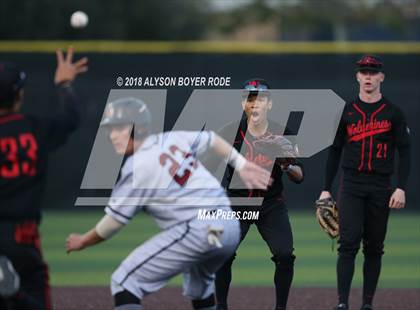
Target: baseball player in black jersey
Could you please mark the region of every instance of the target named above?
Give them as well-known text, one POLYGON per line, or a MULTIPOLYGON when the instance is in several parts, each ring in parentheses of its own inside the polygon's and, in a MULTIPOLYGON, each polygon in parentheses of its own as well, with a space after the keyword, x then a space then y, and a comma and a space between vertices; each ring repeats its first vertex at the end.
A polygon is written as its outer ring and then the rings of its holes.
POLYGON ((78 74, 87 71, 87 59, 83 58, 73 63, 73 48, 69 47, 65 58, 61 50, 57 51, 57 67, 54 81, 57 87, 59 100, 63 105, 62 111, 50 116, 40 117, 20 113, 24 95, 25 73, 16 66, 10 63, 0 63, 0 275, 0 309, 52 309, 50 294, 48 268, 42 257, 38 227, 41 220, 41 200, 45 187, 48 154, 65 143, 70 133, 76 129, 80 121, 80 104, 76 97, 71 84, 78 74))
MULTIPOLYGON (((263 202, 261 206, 244 206, 232 205, 232 209, 239 211, 249 210, 254 211, 259 211, 259 220, 240 220, 241 232, 241 241, 245 238, 251 224, 255 224, 260 234, 267 244, 272 254, 272 260, 275 264, 275 271, 274 280, 276 292, 276 309, 286 309, 289 291, 292 282, 294 269, 293 241, 292 232, 288 216, 288 212, 284 201, 282 177, 283 173, 287 174, 290 180, 296 183, 303 182, 303 166, 297 161, 289 165, 280 163, 273 154, 258 143, 261 137, 277 135, 281 136, 290 134, 288 129, 266 118, 272 106, 272 102, 267 82, 262 79, 252 79, 244 83, 244 96, 242 102, 244 116, 241 121, 227 124, 218 133, 228 141, 233 141, 233 146, 239 151, 245 147, 245 158, 261 166, 271 170, 273 182, 267 191, 259 190, 247 190, 245 186, 240 184, 240 180, 233 177, 234 169, 227 167, 222 183, 231 198, 238 197, 263 197, 263 202)), ((227 309, 227 302, 228 292, 231 280, 231 267, 236 255, 228 259, 216 275, 216 291, 218 310, 227 309)), ((215 164, 208 161, 208 166, 215 164)))
POLYGON ((380 87, 384 79, 383 64, 380 58, 372 55, 365 55, 356 64, 356 77, 360 86, 358 98, 346 104, 341 119, 334 143, 330 148, 326 168, 325 185, 319 199, 331 197, 330 191, 332 183, 337 171, 341 155, 343 153, 341 166, 343 170, 338 197, 339 221, 339 242, 337 268, 338 300, 338 306, 334 309, 348 309, 348 300, 354 269, 355 257, 363 240, 364 263, 363 270, 363 291, 362 310, 373 309, 372 304, 381 268, 381 258, 384 252, 384 242, 390 209, 400 209, 405 207, 405 191, 410 165, 410 135, 402 110, 382 96, 380 87), (399 154, 398 173, 398 183, 394 191, 391 187, 391 175, 394 169, 394 155, 396 148, 399 154))

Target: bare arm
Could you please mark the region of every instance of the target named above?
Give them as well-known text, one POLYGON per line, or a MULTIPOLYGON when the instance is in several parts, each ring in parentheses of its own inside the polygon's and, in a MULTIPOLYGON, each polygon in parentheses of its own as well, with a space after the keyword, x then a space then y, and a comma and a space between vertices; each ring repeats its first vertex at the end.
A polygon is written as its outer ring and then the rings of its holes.
POLYGON ((121 229, 124 225, 123 223, 119 222, 110 216, 106 214, 97 224, 96 226, 84 234, 70 234, 66 240, 66 249, 67 253, 74 251, 78 251, 82 250, 87 247, 95 245, 111 237, 121 229))
POLYGON ((66 249, 67 253, 69 253, 73 251, 78 251, 82 250, 87 247, 92 246, 101 242, 105 240, 97 234, 96 230, 97 229, 93 228, 81 236, 81 234, 70 234, 66 240, 66 249))
POLYGON ((245 164, 246 159, 241 155, 230 145, 216 133, 214 133, 214 139, 211 145, 211 149, 220 157, 230 164, 236 169, 242 170, 241 169, 245 164))

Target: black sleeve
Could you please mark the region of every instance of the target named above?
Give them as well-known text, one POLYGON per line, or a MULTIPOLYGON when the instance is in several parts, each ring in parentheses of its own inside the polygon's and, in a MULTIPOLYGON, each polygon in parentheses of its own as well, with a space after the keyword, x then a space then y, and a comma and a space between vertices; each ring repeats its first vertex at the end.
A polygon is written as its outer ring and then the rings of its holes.
POLYGON ((327 159, 325 171, 324 190, 326 191, 330 191, 335 177, 337 173, 340 161, 342 150, 344 145, 345 137, 345 125, 342 117, 341 118, 335 138, 333 144, 330 146, 327 159))
POLYGON ((65 143, 69 135, 79 126, 81 117, 81 104, 72 87, 71 83, 66 82, 58 85, 57 87, 58 99, 60 106, 60 111, 51 116, 41 118, 42 134, 41 133, 42 139, 45 144, 48 151, 52 151, 65 143))
POLYGON ((335 177, 337 173, 340 161, 342 151, 342 147, 331 146, 329 149, 328 157, 326 165, 325 173, 324 190, 327 191, 331 191, 332 184, 335 177))
MULTIPOLYGON (((297 134, 290 129, 290 128, 286 126, 285 128, 279 125, 279 132, 283 132, 283 135, 287 135, 288 137, 287 139, 290 141, 295 149, 299 150, 299 144, 297 139, 296 138, 297 134)), ((302 179, 298 180, 291 179, 294 183, 298 184, 302 183, 305 177, 305 172, 303 163, 299 160, 298 160, 293 164, 300 167, 302 171, 302 179)), ((280 160, 276 160, 276 164, 281 165, 281 161, 280 160)))
POLYGON ((405 117, 402 111, 398 108, 397 110, 394 130, 396 146, 399 154, 398 171, 398 180, 397 187, 403 190, 405 190, 409 173, 411 156, 410 155, 410 132, 406 122, 405 117))

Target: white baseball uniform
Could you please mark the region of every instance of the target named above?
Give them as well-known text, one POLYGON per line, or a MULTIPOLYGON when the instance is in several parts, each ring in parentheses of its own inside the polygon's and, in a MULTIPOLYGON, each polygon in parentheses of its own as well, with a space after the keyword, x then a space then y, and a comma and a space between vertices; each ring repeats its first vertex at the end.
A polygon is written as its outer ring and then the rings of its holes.
POLYGON ((125 289, 140 298, 163 287, 169 279, 178 274, 183 273, 184 279, 184 295, 192 299, 205 299, 213 293, 214 274, 227 258, 233 255, 239 241, 240 228, 238 220, 207 219, 202 221, 197 218, 199 209, 216 210, 230 210, 230 202, 220 184, 197 159, 196 155, 206 152, 212 143, 214 133, 205 131, 199 132, 176 131, 148 136, 139 149, 125 161, 105 212, 119 222, 128 223, 136 213, 142 210, 152 215, 163 231, 138 247, 126 258, 112 275, 111 290, 114 295, 125 289), (223 248, 208 243, 209 229, 224 229, 220 238, 223 248))

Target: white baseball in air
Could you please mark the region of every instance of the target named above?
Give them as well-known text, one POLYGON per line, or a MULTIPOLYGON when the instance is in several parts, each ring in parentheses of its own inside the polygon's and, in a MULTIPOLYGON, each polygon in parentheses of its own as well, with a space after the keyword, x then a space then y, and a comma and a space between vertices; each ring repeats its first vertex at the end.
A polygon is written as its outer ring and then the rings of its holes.
POLYGON ((72 14, 70 19, 70 23, 72 27, 78 29, 86 27, 88 23, 89 19, 86 13, 82 11, 77 11, 72 14))

